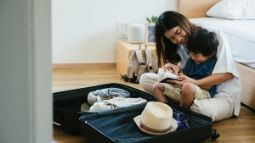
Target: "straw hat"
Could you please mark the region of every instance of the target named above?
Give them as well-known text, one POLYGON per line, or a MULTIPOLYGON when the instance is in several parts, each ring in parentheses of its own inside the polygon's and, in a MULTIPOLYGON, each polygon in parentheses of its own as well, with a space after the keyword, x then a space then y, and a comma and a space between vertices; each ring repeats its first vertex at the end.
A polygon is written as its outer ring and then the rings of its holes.
POLYGON ((134 120, 135 123, 140 130, 145 133, 151 135, 160 135, 168 133, 176 130, 178 126, 177 123, 178 122, 174 119, 173 118, 173 112, 171 108, 171 107, 164 103, 158 102, 148 102, 145 107, 141 115, 135 117, 134 120))

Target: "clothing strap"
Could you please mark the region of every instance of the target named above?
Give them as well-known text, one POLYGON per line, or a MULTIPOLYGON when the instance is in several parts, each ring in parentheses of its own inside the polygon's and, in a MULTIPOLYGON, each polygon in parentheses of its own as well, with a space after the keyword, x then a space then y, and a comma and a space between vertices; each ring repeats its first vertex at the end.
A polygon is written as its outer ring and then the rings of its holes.
POLYGON ((146 64, 148 68, 148 72, 153 72, 152 61, 152 50, 148 48, 145 49, 146 60, 146 64))
POLYGON ((145 65, 145 62, 142 54, 142 50, 140 49, 136 49, 135 51, 136 55, 139 65, 145 65))

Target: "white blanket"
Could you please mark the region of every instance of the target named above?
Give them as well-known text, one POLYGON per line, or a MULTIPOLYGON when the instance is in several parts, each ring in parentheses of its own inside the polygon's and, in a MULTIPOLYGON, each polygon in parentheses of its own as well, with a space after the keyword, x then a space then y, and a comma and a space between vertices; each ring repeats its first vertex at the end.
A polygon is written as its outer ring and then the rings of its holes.
POLYGON ((199 25, 203 27, 208 27, 224 31, 225 32, 230 33, 241 38, 243 38, 250 41, 255 42, 255 20, 231 20, 216 18, 193 18, 195 19, 190 19, 193 24, 199 25))

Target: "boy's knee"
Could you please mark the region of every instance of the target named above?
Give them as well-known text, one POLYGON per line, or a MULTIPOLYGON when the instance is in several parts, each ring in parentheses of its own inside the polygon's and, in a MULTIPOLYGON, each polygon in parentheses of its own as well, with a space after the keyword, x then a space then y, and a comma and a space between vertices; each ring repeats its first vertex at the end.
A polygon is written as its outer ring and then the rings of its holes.
POLYGON ((190 93, 194 94, 195 92, 195 85, 191 83, 184 83, 182 87, 182 93, 187 94, 187 93, 192 94, 190 93))
POLYGON ((181 94, 181 106, 185 108, 189 108, 192 104, 194 99, 195 89, 195 85, 190 83, 185 83, 184 85, 183 83, 181 94))

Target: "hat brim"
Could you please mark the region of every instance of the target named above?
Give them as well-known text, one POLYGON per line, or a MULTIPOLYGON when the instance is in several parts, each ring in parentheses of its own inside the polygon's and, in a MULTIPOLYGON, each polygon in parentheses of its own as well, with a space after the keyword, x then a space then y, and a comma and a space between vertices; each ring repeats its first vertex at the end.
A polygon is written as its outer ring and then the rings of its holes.
POLYGON ((141 128, 141 123, 140 125, 141 121, 140 123, 141 117, 141 115, 139 115, 133 118, 133 119, 135 123, 139 129, 140 130, 145 133, 151 135, 161 135, 166 134, 172 132, 176 130, 178 126, 177 121, 174 119, 172 119, 172 124, 171 128, 167 131, 163 133, 153 132, 146 130, 143 128, 141 128))

